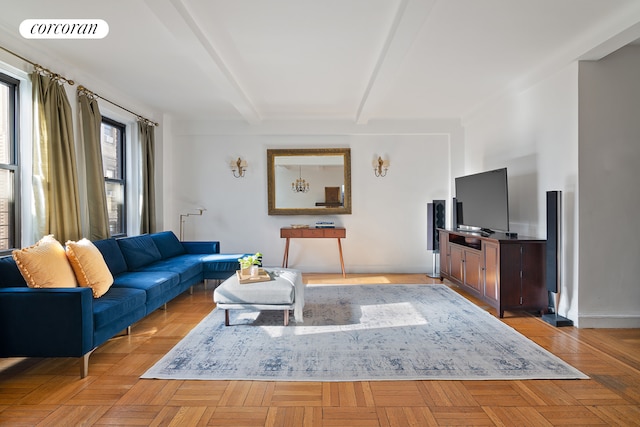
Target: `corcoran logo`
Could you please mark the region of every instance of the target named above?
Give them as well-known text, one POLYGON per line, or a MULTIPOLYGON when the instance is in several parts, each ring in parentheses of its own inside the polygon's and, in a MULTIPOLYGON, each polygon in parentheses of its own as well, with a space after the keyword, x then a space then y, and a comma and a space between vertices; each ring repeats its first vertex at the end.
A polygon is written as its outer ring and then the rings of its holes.
POLYGON ((109 29, 107 22, 101 19, 26 19, 20 25, 19 30, 22 37, 29 39, 101 39, 107 36, 109 29))

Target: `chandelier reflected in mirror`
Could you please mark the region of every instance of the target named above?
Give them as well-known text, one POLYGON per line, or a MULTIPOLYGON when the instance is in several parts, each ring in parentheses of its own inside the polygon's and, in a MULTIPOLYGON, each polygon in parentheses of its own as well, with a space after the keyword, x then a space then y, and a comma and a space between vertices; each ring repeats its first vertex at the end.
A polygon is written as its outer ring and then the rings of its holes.
POLYGON ((299 178, 294 182, 292 182, 291 187, 292 191, 296 192, 297 193, 304 193, 308 192, 310 187, 308 182, 302 178, 301 173, 301 165, 299 168, 299 178))

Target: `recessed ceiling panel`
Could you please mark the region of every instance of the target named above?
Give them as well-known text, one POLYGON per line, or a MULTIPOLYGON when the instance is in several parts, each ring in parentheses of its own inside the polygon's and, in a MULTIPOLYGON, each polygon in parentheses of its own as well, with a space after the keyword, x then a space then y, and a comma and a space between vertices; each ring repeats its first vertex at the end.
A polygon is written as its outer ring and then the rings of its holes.
POLYGON ((353 117, 386 39, 400 1, 378 0, 291 0, 269 1, 254 0, 232 1, 211 1, 187 0, 186 5, 198 23, 207 22, 206 33, 226 62, 231 72, 242 84, 248 95, 264 118, 288 118, 297 117, 336 118, 353 117))

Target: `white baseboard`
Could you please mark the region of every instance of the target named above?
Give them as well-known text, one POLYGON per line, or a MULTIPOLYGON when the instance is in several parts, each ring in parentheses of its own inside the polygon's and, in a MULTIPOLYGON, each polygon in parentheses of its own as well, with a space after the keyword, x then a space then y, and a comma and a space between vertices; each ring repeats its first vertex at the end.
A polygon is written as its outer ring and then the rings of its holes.
POLYGON ((606 315, 579 315, 576 326, 580 328, 640 328, 640 315, 622 315, 618 316, 606 315))

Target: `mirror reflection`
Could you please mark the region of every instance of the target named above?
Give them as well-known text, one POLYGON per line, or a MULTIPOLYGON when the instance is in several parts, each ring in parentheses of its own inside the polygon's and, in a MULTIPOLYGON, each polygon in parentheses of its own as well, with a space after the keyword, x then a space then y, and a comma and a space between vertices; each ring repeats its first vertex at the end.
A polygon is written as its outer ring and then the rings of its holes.
POLYGON ((330 214, 351 214, 350 179, 350 149, 291 149, 277 150, 267 150, 268 168, 269 214, 275 215, 282 214, 311 214, 315 215, 330 214))

